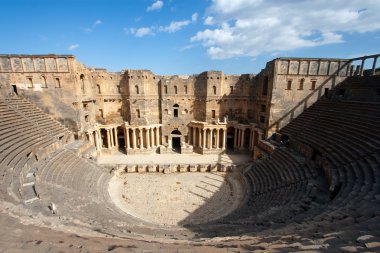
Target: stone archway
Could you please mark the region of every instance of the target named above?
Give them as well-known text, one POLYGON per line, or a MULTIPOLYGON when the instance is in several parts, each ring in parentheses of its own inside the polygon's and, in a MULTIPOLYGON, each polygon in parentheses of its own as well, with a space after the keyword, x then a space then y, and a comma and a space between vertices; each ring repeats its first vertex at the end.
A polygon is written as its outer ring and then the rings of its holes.
POLYGON ((180 131, 179 130, 175 130, 171 132, 172 149, 173 151, 177 153, 181 153, 181 141, 182 135, 180 131))

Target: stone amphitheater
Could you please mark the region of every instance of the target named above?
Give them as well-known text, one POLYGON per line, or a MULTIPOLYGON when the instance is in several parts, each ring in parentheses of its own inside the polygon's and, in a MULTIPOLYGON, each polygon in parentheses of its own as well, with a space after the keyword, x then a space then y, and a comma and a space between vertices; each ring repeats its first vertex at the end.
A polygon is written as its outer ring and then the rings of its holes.
POLYGON ((194 76, 159 76, 148 70, 124 70, 116 72, 86 67, 70 55, 0 55, 0 225, 0 252, 380 252, 380 81, 379 54, 351 59, 279 58, 271 60, 259 74, 227 75, 220 71, 208 71, 194 76))

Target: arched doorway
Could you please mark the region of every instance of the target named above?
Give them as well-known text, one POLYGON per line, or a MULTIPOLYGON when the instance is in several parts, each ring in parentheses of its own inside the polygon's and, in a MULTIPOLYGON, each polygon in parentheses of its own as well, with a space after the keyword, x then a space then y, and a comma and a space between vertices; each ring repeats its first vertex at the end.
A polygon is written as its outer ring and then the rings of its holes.
POLYGON ((181 137, 182 135, 180 131, 176 130, 175 130, 171 132, 172 144, 172 150, 177 153, 181 153, 181 137))

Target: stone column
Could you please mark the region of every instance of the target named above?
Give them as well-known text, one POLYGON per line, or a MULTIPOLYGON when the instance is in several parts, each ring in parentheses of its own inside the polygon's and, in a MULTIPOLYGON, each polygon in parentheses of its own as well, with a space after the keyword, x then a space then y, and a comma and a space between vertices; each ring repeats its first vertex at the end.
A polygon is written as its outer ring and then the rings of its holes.
POLYGON ((152 136, 151 134, 152 141, 155 147, 156 147, 158 146, 156 134, 156 127, 152 127, 152 133, 151 131, 152 136))
POLYGON ((110 133, 109 129, 106 129, 107 139, 107 148, 110 149, 111 148, 110 133))
POLYGON ((193 147, 196 147, 196 128, 194 127, 192 127, 192 143, 193 147))
POLYGON ((149 139, 151 148, 153 148, 155 146, 154 139, 154 134, 152 130, 153 130, 153 127, 150 126, 149 129, 149 139))
POLYGON ((214 148, 212 147, 212 143, 214 138, 213 133, 214 135, 214 129, 210 129, 210 144, 209 149, 210 149, 214 148))
POLYGON ((154 132, 154 128, 152 126, 150 129, 150 136, 151 146, 153 147, 157 146, 155 144, 154 132))
POLYGON ((202 138, 201 130, 202 129, 198 128, 198 147, 201 147, 202 145, 202 139, 201 136, 202 138))
POLYGON ((143 149, 143 138, 142 131, 143 131, 140 127, 139 129, 139 133, 140 143, 140 147, 138 148, 143 149))
POLYGON ((147 149, 150 149, 150 145, 151 147, 150 142, 150 128, 149 128, 147 129, 146 130, 146 135, 147 149))
POLYGON ((156 142, 157 146, 160 146, 159 137, 159 127, 156 127, 156 142))
POLYGON ((126 145, 126 148, 129 149, 130 149, 130 145, 129 132, 129 128, 124 128, 124 137, 126 145))
POLYGON ((99 152, 100 150, 100 148, 98 136, 98 132, 96 131, 94 131, 95 137, 95 142, 96 148, 99 152))
POLYGON ((243 149, 244 147, 244 141, 245 129, 242 129, 241 132, 241 139, 240 148, 243 149))
POLYGON ((227 128, 225 129, 223 129, 223 136, 222 145, 222 149, 225 150, 226 146, 226 136, 227 128))
POLYGON ((133 144, 133 149, 134 149, 138 148, 135 146, 137 145, 136 138, 136 130, 134 127, 132 130, 133 144))
POLYGON ((102 140, 100 129, 98 131, 98 136, 100 148, 101 150, 103 146, 103 138, 102 140))
POLYGON ((220 140, 219 132, 221 129, 216 129, 216 149, 219 149, 219 138, 220 140))
POLYGON ((206 129, 203 129, 203 139, 202 148, 205 149, 206 147, 206 129))
POLYGON ((119 146, 118 139, 118 134, 117 127, 114 128, 115 136, 115 146, 118 147, 119 146))

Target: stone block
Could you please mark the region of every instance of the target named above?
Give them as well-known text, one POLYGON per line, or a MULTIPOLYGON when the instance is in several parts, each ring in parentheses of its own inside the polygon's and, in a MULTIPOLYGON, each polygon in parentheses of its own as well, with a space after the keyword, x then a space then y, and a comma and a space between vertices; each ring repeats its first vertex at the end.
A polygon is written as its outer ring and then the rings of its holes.
POLYGON ((198 165, 190 165, 190 172, 197 172, 198 170, 198 165))
POLYGON ((189 165, 180 165, 179 168, 179 172, 188 172, 189 165))
POLYGON ((136 171, 136 165, 127 165, 126 170, 128 173, 135 173, 136 171))
POLYGON ((145 173, 146 172, 146 168, 145 165, 138 165, 137 167, 137 171, 140 173, 145 173))

